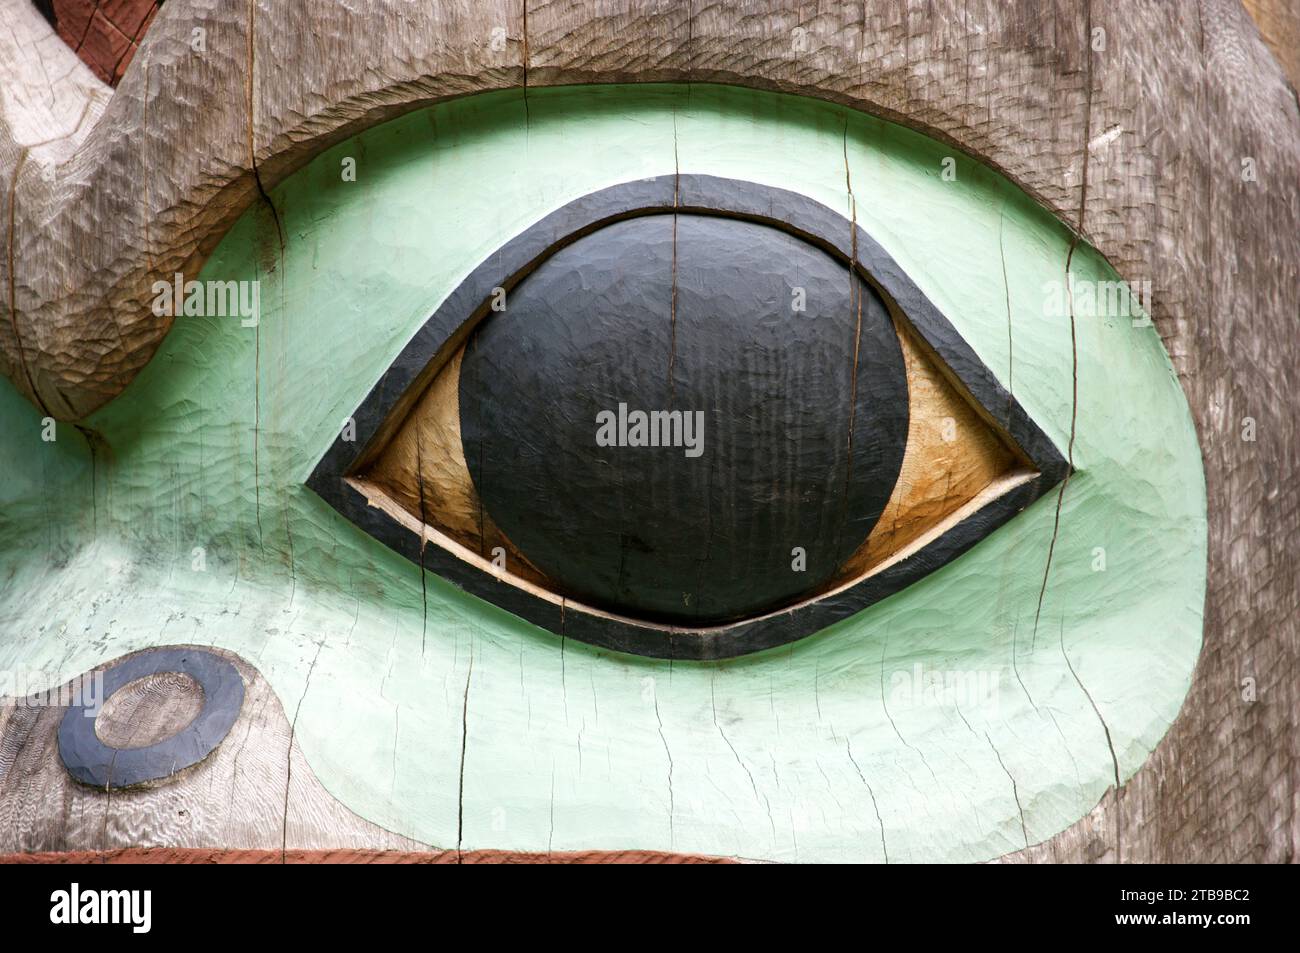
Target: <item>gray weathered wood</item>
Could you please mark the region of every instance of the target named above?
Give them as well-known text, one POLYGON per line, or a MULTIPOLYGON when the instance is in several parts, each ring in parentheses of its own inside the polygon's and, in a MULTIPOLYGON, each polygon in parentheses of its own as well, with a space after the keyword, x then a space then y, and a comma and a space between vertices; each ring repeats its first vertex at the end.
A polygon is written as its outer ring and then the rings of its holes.
MULTIPOLYGON (((117 394, 152 354, 167 327, 145 307, 152 277, 193 269, 236 215, 322 146, 368 124, 440 99, 487 89, 583 82, 674 80, 735 83, 820 97, 884 116, 953 144, 1006 174, 1097 246, 1129 281, 1152 281, 1154 317, 1191 404, 1205 459, 1210 527, 1205 645, 1183 713, 1140 773, 1071 830, 1025 854, 1029 859, 1286 860, 1300 853, 1300 745, 1294 725, 1300 703, 1299 491, 1296 486, 1300 295, 1300 114, 1294 89, 1240 2, 939 0, 855 3, 583 2, 486 2, 319 4, 298 0, 170 0, 112 98, 81 79, 57 81, 54 109, 9 90, 9 75, 33 88, 32 15, 24 0, 0 0, 15 31, 0 37, 0 69, 7 76, 0 123, 0 210, 8 253, 0 256, 0 369, 52 415, 78 418, 117 394), (195 56, 189 44, 194 26, 205 27, 207 53, 195 56), (1239 439, 1245 416, 1256 420, 1257 441, 1239 439), (1255 702, 1242 698, 1246 678, 1255 679, 1255 702), (1257 181, 1241 178, 1245 159, 1253 160, 1257 181), (795 28, 805 31, 807 50, 791 43, 795 28), (490 39, 498 27, 509 39, 499 50, 490 39)), ((1294 51, 1295 3, 1252 3, 1274 44, 1294 51)), ((64 796, 64 838, 86 840, 102 817, 82 801, 64 796)), ((27 844, 52 840, 50 820, 23 821, 27 844)), ((222 833, 274 840, 263 819, 222 833)), ((144 837, 168 836, 162 809, 144 837)), ((1080 380, 1080 388, 1114 386, 1112 381, 1080 380)))

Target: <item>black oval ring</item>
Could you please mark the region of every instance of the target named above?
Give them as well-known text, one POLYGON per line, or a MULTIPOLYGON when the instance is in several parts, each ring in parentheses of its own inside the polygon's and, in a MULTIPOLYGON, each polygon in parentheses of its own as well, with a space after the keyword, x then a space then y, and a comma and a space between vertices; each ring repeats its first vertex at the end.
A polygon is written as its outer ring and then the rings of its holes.
POLYGON ((79 782, 102 788, 124 788, 168 777, 204 759, 222 742, 239 715, 244 696, 244 681, 232 663, 210 652, 189 648, 166 648, 141 652, 107 668, 103 673, 103 695, 90 706, 83 699, 69 708, 59 725, 58 738, 60 756, 70 775, 79 782), (197 716, 181 731, 155 744, 139 748, 123 749, 106 745, 95 733, 95 723, 104 703, 124 686, 147 676, 167 673, 184 674, 194 679, 203 691, 203 705, 197 716))

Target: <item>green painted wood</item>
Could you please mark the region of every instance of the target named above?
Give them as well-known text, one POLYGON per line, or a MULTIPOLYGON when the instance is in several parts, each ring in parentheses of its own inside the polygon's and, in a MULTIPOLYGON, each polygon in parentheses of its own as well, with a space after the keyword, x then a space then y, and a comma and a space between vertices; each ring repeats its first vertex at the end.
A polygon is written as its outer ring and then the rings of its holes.
MULTIPOLYGON (((1205 580, 1205 488, 1195 436, 1184 398, 1155 331, 1077 301, 1073 355, 1069 314, 1046 314, 1051 283, 1064 281, 1070 238, 1065 228, 993 172, 955 154, 956 181, 943 179, 946 147, 890 123, 793 97, 701 85, 548 89, 473 97, 414 113, 331 148, 274 191, 275 218, 264 206, 240 219, 204 267, 201 279, 261 280, 261 318, 255 329, 234 318, 180 317, 154 360, 122 395, 92 418, 95 451, 67 425, 45 444, 37 413, 3 383, 0 417, 10 447, 0 492, 0 671, 45 672, 51 684, 136 648, 166 643, 206 643, 234 650, 257 666, 280 695, 311 766, 329 791, 367 819, 435 846, 519 849, 641 848, 799 860, 983 860, 1046 838, 1090 810, 1115 779, 1133 775, 1179 711, 1200 646, 1205 580), (1062 450, 1069 443, 1077 356, 1076 473, 1065 492, 1049 577, 1039 605, 1057 500, 1049 495, 950 566, 838 626, 789 647, 725 663, 669 663, 608 655, 537 630, 417 570, 340 518, 301 484, 339 426, 421 321, 484 255, 545 213, 590 190, 679 168, 795 189, 856 219, 898 260, 1062 450), (925 678, 969 677, 968 692, 925 693, 925 678), (356 182, 341 180, 343 158, 356 159, 356 182), (205 569, 194 571, 194 547, 205 548, 205 569)), ((1070 262, 1076 282, 1118 280, 1093 249, 1079 245, 1070 262)))

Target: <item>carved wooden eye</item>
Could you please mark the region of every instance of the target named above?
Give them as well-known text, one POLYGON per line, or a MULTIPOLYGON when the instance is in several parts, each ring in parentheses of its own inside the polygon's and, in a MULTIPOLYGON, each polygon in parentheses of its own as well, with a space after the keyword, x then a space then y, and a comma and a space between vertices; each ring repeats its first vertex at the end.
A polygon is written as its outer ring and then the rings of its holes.
POLYGON ((600 645, 654 656, 700 658, 741 654, 806 636, 898 590, 959 555, 1060 480, 1066 468, 1060 454, 907 276, 853 223, 806 198, 771 188, 702 176, 667 177, 608 188, 566 205, 492 254, 438 309, 356 411, 356 435, 345 431, 308 480, 339 511, 412 560, 537 625, 600 645))

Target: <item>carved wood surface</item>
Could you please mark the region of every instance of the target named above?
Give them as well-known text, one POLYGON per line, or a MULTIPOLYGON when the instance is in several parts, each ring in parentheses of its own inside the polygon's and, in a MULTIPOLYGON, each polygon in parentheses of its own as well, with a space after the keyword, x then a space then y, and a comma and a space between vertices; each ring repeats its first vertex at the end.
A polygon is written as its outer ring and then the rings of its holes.
MULTIPOLYGON (((78 418, 117 394, 152 354, 167 326, 147 308, 152 278, 193 271, 237 213, 325 144, 376 121, 440 99, 487 89, 585 82, 677 80, 734 83, 822 97, 898 121, 967 152, 1001 171, 1099 248, 1129 282, 1151 281, 1154 317, 1192 407, 1204 455, 1208 488, 1209 556, 1205 645, 1183 713, 1142 771, 1070 830, 1024 853, 1025 859, 1287 860, 1300 849, 1300 745, 1294 723, 1300 704, 1300 601, 1295 568, 1300 530, 1300 494, 1295 485, 1300 243, 1300 111, 1293 88, 1243 6, 1233 0, 999 2, 741 3, 603 2, 482 2, 319 4, 296 0, 173 0, 164 5, 114 96, 93 84, 67 48, 55 49, 23 0, 0 0, 10 31, 0 36, 0 66, 7 79, 0 101, 0 369, 53 416, 78 418), (43 63, 51 94, 37 96, 29 85, 43 63), (190 49, 195 25, 206 30, 202 56, 190 49), (1256 440, 1241 439, 1246 417, 1254 421, 1256 440), (1243 697, 1243 679, 1253 679, 1254 702, 1243 697)), ((1270 5, 1269 37, 1294 35, 1285 5, 1270 5)), ((1078 387, 1123 387, 1123 381, 1078 380, 1078 387)))
POLYGON ((671 864, 731 864, 734 860, 695 855, 637 850, 532 853, 484 850, 472 851, 409 851, 365 849, 305 850, 163 848, 121 848, 109 851, 50 852, 0 855, 0 864, 88 864, 342 864, 671 864))
POLYGON ((183 730, 199 714, 204 702, 203 688, 192 677, 179 673, 163 673, 131 681, 106 701, 95 723, 95 735, 108 746, 125 749, 151 746, 183 730))
MULTIPOLYGON (((133 848, 223 849, 273 851, 422 850, 425 845, 389 832, 353 814, 320 785, 293 738, 292 725, 274 691, 256 669, 233 654, 207 648, 232 660, 245 681, 245 696, 240 716, 223 742, 205 760, 171 778, 130 789, 106 792, 79 784, 65 770, 58 751, 57 730, 67 707, 58 705, 28 706, 7 698, 0 702, 0 854, 62 851, 110 851, 133 848)), ((96 727, 103 741, 136 747, 183 727, 199 706, 191 705, 185 676, 159 676, 129 684, 113 695, 98 718, 112 723, 96 727)))
POLYGON ((112 0, 102 3, 97 0, 37 0, 37 5, 42 8, 58 34, 96 76, 105 82, 115 85, 125 73, 162 0, 112 0))

